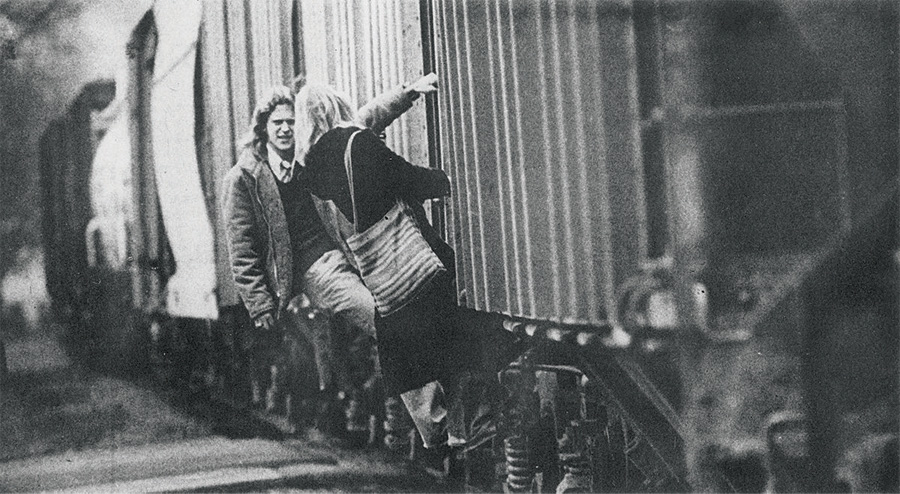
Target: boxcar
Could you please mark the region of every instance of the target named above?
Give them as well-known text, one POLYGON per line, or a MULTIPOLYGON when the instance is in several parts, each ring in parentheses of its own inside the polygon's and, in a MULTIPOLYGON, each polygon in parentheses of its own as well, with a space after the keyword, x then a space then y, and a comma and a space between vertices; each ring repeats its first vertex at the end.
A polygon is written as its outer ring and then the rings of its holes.
POLYGON ((45 256, 45 278, 54 313, 62 319, 74 323, 73 327, 78 328, 70 339, 82 349, 90 349, 90 342, 98 333, 82 322, 91 314, 91 273, 88 267, 85 233, 92 216, 90 193, 91 162, 95 151, 109 124, 102 112, 114 98, 115 89, 113 81, 98 81, 86 85, 79 93, 61 118, 51 122, 41 137, 39 144, 40 178, 44 208, 42 219, 42 233, 45 256))
MULTIPOLYGON (((506 327, 574 342, 562 353, 582 359, 579 370, 608 385, 616 368, 626 371, 633 394, 642 395, 655 413, 635 415, 635 406, 623 408, 673 473, 699 490, 764 489, 764 464, 813 462, 800 483, 809 489, 825 489, 834 476, 810 473, 831 471, 853 435, 841 421, 867 407, 881 408, 877 431, 890 431, 896 381, 895 352, 856 351, 845 358, 894 370, 879 373, 879 382, 892 384, 841 397, 859 377, 821 342, 861 338, 877 347, 896 341, 896 274, 889 257, 896 247, 898 107, 898 12, 892 2, 668 1, 429 1, 435 44, 434 65, 441 76, 439 150, 455 187, 447 224, 459 255, 458 276, 465 289, 464 307, 507 315, 506 327), (621 326, 634 337, 630 351, 611 355, 593 343, 621 326), (833 324, 835 305, 867 313, 833 324), (775 445, 785 430, 810 440, 775 445), (808 447, 809 457, 784 458, 784 450, 808 447), (837 364, 849 374, 820 376, 837 364)), ((615 388, 612 396, 630 400, 627 389, 615 388)))

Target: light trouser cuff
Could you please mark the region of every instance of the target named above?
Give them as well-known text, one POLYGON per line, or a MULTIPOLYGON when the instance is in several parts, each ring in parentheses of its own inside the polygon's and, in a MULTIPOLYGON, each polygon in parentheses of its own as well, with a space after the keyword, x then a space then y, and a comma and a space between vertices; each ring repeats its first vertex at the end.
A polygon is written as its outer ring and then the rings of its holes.
POLYGON ((447 412, 443 387, 438 381, 432 381, 419 388, 404 392, 400 396, 410 415, 417 430, 422 438, 425 447, 430 448, 447 443, 446 418, 447 412))

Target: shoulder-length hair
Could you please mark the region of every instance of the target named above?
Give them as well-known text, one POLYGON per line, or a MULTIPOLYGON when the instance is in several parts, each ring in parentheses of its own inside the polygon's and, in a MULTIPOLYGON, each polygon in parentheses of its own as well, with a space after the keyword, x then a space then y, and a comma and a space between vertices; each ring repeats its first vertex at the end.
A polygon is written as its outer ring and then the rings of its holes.
POLYGON ((300 89, 295 98, 295 158, 302 164, 309 150, 321 136, 338 126, 351 122, 354 116, 347 99, 331 86, 320 84, 307 84, 300 89))
POLYGON ((258 160, 261 160, 267 156, 266 146, 268 142, 267 127, 268 121, 271 114, 278 105, 288 105, 293 108, 294 104, 294 97, 292 91, 287 86, 275 86, 268 90, 258 102, 255 108, 250 122, 249 129, 241 141, 239 146, 250 148, 258 160))

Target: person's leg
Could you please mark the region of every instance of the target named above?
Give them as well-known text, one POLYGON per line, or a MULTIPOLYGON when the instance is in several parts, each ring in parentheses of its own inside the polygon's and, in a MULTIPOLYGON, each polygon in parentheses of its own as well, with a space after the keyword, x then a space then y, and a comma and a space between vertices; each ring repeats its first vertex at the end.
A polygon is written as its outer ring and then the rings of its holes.
MULTIPOLYGON (((304 292, 315 307, 331 318, 348 325, 352 335, 354 330, 362 331, 374 337, 374 300, 369 292, 340 251, 334 250, 322 255, 306 272, 303 280, 304 292)), ((316 358, 323 386, 331 384, 336 380, 333 373, 343 366, 334 366, 335 355, 331 334, 314 334, 311 338, 316 351, 316 358)), ((328 333, 324 328, 316 333, 328 333)))
POLYGON ((358 329, 375 338, 375 304, 372 295, 341 252, 335 249, 322 255, 307 271, 304 276, 304 291, 316 307, 335 317, 339 317, 350 326, 358 329))
POLYGON ((316 307, 332 319, 331 334, 315 336, 319 358, 322 362, 320 368, 327 383, 344 392, 347 399, 347 428, 352 431, 361 432, 368 429, 373 400, 368 395, 372 386, 366 386, 368 382, 378 371, 377 355, 375 351, 375 306, 373 297, 341 252, 334 249, 322 255, 309 269, 304 277, 304 291, 316 307))

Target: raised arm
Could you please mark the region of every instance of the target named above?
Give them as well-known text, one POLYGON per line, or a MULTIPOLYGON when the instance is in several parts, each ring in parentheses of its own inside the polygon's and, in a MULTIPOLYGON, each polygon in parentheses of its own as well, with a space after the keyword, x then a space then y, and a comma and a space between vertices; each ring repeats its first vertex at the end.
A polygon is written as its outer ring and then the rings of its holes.
POLYGON ((395 120, 412 107, 414 101, 422 94, 429 94, 437 91, 437 74, 431 73, 410 84, 397 86, 375 97, 358 110, 355 124, 372 129, 375 134, 380 134, 395 120))

